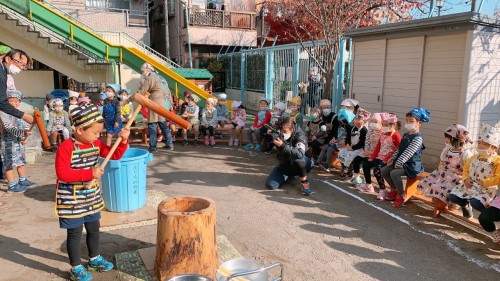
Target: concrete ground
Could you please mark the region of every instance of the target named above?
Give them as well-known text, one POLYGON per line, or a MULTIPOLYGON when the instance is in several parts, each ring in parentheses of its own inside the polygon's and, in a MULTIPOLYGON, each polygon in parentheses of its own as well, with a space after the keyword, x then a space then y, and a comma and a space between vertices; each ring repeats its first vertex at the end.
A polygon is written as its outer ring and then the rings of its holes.
MULTIPOLYGON (((177 145, 174 152, 158 151, 148 167, 147 189, 161 191, 169 197, 192 195, 211 197, 217 203, 217 232, 226 236, 243 256, 265 263, 282 262, 285 266, 284 280, 457 280, 500 280, 500 245, 494 245, 488 237, 445 218, 432 219, 432 212, 411 203, 404 208, 394 209, 389 202, 377 202, 373 195, 361 194, 337 181, 336 177, 315 171, 311 172, 311 185, 315 192, 310 198, 300 195, 298 179, 293 181, 277 191, 267 191, 264 186, 266 176, 275 163, 274 155, 266 155, 223 146, 209 147, 184 147, 177 145)), ((0 280, 62 280, 68 277, 68 266, 65 245, 65 231, 59 228, 54 212, 54 154, 47 153, 27 168, 31 179, 40 185, 23 194, 1 195, 0 202, 10 202, 12 207, 0 212, 0 280)), ((103 232, 101 236, 101 253, 111 260, 115 254, 154 246, 156 238, 156 224, 103 232)), ((94 280, 119 280, 118 273, 114 270, 106 273, 94 273, 94 280)), ((82 256, 86 256, 85 245, 82 238, 82 256)))

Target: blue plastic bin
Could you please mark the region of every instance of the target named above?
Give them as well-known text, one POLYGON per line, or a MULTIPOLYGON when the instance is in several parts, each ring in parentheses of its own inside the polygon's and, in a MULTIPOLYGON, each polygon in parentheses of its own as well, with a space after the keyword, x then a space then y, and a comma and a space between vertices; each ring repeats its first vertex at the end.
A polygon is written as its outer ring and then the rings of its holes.
MULTIPOLYGON (((129 148, 120 160, 110 160, 106 166, 104 175, 101 179, 102 185, 103 196, 106 209, 112 212, 129 212, 141 208, 146 203, 146 184, 147 164, 152 161, 153 155, 146 150, 135 148, 129 148)), ((105 158, 100 158, 100 164, 105 158)))

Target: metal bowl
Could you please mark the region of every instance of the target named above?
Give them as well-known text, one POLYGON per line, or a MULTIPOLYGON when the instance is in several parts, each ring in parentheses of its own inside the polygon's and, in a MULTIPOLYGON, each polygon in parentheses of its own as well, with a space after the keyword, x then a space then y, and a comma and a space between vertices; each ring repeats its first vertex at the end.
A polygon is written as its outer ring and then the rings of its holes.
MULTIPOLYGON (((223 269, 228 272, 231 272, 232 274, 248 272, 249 271, 261 269, 263 266, 258 262, 254 260, 242 259, 234 259, 226 262, 221 265, 219 269, 223 269)), ((250 274, 244 276, 247 280, 254 281, 266 281, 270 278, 266 271, 261 271, 261 272, 250 274)), ((217 281, 226 281, 228 276, 224 276, 220 274, 218 269, 216 274, 217 281)))
POLYGON ((164 281, 213 281, 213 280, 205 276, 200 275, 196 274, 185 274, 181 275, 178 275, 164 281))

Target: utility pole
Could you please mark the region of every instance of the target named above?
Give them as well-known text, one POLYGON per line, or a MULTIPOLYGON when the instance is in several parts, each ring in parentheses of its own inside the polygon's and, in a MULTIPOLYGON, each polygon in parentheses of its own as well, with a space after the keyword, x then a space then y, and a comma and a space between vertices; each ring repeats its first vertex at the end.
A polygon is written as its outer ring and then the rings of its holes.
POLYGON ((170 11, 169 2, 168 0, 164 0, 163 3, 164 9, 163 13, 164 17, 163 19, 163 23, 165 30, 164 37, 165 35, 165 56, 168 58, 170 58, 169 52, 170 50, 169 41, 169 13, 170 11))
POLYGON ((476 0, 472 0, 471 5, 471 11, 474 12, 476 11, 476 0))

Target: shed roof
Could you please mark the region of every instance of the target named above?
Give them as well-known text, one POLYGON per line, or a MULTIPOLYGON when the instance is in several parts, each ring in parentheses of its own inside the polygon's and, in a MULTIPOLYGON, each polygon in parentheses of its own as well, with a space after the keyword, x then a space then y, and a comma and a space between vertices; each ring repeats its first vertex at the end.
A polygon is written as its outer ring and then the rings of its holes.
POLYGON ((353 29, 347 32, 346 36, 352 38, 386 33, 416 31, 428 28, 442 27, 447 26, 470 26, 471 30, 477 26, 488 26, 496 29, 500 29, 500 21, 491 18, 486 15, 472 12, 466 12, 464 13, 460 13, 442 16, 420 19, 402 22, 393 23, 369 27, 353 29))
POLYGON ((183 77, 187 79, 212 79, 213 75, 206 69, 201 69, 181 68, 173 68, 172 70, 183 77))

